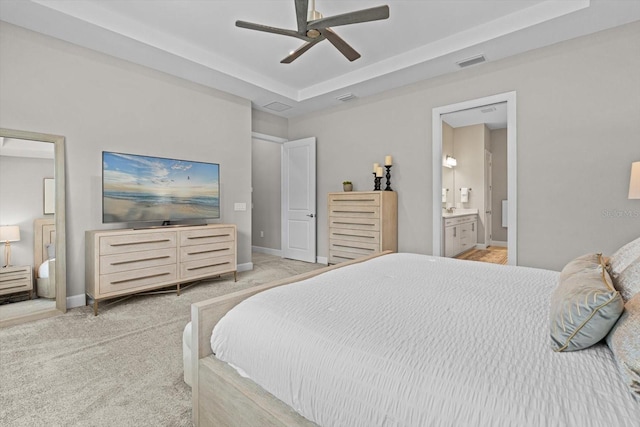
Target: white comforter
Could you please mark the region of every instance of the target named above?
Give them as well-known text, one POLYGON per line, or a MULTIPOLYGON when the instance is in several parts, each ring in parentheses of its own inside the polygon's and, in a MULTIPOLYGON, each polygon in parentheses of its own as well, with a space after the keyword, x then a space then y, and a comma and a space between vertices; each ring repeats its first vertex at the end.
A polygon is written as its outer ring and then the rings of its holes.
POLYGON ((391 254, 368 262, 339 269, 305 281, 273 289, 251 297, 229 312, 212 331, 212 352, 310 420, 325 426, 640 426, 640 405, 624 386, 607 347, 603 344, 575 353, 553 353, 548 338, 549 295, 556 284, 558 273, 546 270, 495 265, 412 254, 391 254))

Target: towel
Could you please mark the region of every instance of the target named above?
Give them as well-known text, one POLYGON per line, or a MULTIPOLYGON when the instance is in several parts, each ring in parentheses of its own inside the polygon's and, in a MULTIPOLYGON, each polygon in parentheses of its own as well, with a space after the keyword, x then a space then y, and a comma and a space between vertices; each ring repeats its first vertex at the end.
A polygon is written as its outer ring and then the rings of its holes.
POLYGON ((446 188, 442 188, 442 203, 446 203, 447 201, 447 190, 446 188))
POLYGON ((469 188, 464 187, 460 189, 461 193, 461 203, 467 203, 469 200, 469 188))

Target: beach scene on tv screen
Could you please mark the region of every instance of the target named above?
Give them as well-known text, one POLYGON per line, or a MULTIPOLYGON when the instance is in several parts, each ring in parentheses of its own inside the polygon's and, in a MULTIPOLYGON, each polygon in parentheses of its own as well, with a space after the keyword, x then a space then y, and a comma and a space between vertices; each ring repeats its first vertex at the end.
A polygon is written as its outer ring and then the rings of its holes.
POLYGON ((219 164, 115 153, 103 152, 103 222, 122 222, 209 219, 220 218, 219 195, 219 164))

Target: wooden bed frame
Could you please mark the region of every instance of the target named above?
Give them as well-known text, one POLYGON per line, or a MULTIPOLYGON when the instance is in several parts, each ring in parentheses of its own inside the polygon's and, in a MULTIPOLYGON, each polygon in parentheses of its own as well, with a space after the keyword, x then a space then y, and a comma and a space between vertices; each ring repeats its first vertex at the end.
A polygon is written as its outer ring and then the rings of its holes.
POLYGON ((42 278, 38 277, 38 268, 44 261, 48 259, 48 255, 47 244, 55 244, 56 232, 55 223, 55 219, 53 218, 39 218, 34 220, 34 257, 33 276, 36 283, 36 292, 38 296, 42 296, 38 290, 42 288, 53 289, 53 294, 49 293, 43 297, 56 299, 55 275, 56 273, 55 266, 55 261, 49 263, 49 278, 42 278))
POLYGON ((300 281, 317 276, 327 271, 362 262, 391 253, 386 251, 355 260, 323 268, 197 303, 191 305, 192 334, 191 339, 191 360, 193 369, 192 388, 193 410, 193 421, 195 426, 226 426, 239 425, 272 426, 312 426, 316 425, 295 412, 294 410, 250 380, 242 377, 233 368, 213 357, 210 342, 212 330, 219 320, 230 310, 246 298, 268 289, 300 281))

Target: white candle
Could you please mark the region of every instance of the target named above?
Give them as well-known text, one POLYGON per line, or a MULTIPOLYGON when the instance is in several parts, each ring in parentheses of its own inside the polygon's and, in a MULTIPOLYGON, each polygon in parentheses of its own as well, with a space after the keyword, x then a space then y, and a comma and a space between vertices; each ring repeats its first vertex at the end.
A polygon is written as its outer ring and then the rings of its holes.
POLYGON ((373 172, 376 173, 379 166, 380 166, 379 163, 374 163, 373 166, 373 172))
POLYGON ((385 158, 385 165, 387 166, 391 166, 392 164, 392 157, 391 155, 387 155, 385 158))
POLYGON ((378 166, 376 172, 376 177, 382 177, 383 175, 383 168, 380 166, 378 166))

